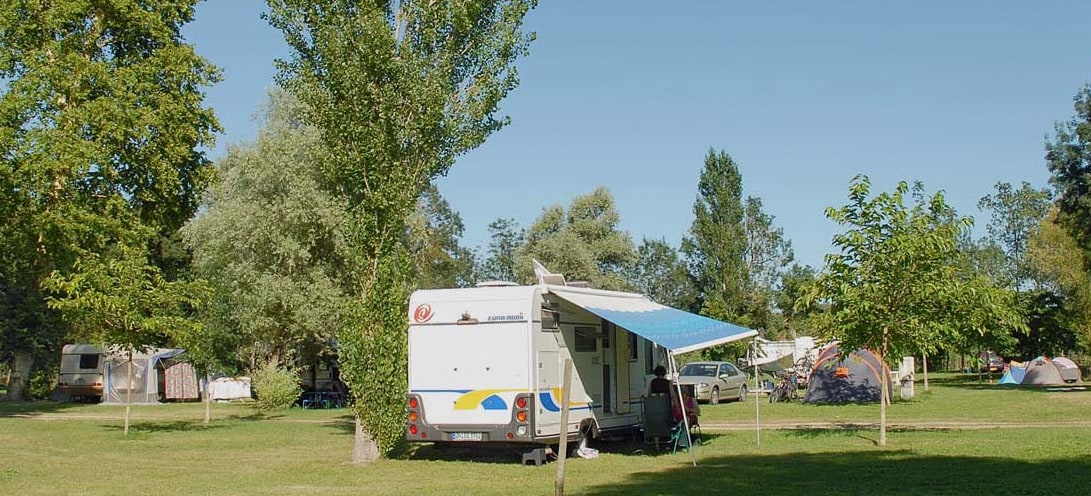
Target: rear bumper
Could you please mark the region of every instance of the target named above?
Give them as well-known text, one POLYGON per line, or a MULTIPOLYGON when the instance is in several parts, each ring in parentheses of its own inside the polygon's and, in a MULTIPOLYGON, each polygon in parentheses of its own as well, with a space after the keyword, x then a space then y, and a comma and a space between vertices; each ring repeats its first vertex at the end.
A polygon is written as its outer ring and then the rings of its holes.
POLYGON ((429 422, 422 398, 416 394, 409 394, 406 427, 406 437, 409 442, 447 442, 470 443, 533 443, 540 444, 548 441, 535 438, 533 429, 534 421, 533 415, 534 409, 533 397, 528 394, 518 396, 526 399, 525 408, 519 408, 513 403, 510 420, 507 424, 434 424, 429 422), (519 420, 521 414, 523 420, 519 420))

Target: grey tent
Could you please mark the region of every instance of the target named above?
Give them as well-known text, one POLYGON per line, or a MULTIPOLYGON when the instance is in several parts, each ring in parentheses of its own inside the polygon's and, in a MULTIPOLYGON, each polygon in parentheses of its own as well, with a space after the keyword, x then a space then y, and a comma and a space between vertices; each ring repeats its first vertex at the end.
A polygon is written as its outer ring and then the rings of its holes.
POLYGON ((881 382, 881 374, 887 374, 888 393, 892 392, 889 368, 872 352, 866 349, 856 350, 842 356, 838 343, 832 343, 821 351, 808 379, 808 385, 804 403, 856 403, 876 402, 880 400, 881 382))
POLYGON ((1081 379, 1081 375, 1079 367, 1074 361, 1065 357, 1057 357, 1052 360, 1052 364, 1057 368, 1063 382, 1068 383, 1073 383, 1077 382, 1081 379))
POLYGON ((1028 385, 1036 385, 1040 386, 1047 385, 1063 385, 1064 381, 1058 369, 1052 361, 1043 357, 1039 357, 1026 362, 1026 372, 1023 379, 1020 384, 1025 386, 1028 385))

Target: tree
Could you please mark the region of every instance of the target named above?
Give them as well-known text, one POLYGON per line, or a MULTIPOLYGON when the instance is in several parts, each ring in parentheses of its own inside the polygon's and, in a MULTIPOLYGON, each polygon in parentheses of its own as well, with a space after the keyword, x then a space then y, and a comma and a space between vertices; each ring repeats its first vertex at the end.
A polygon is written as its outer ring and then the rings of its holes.
POLYGON ((410 215, 407 224, 406 242, 413 261, 416 277, 416 288, 447 288, 467 286, 473 284, 473 253, 459 244, 464 228, 460 215, 453 210, 434 185, 430 185, 422 194, 418 201, 416 211, 410 215))
POLYGON ((704 313, 717 318, 739 321, 747 311, 746 290, 750 286, 749 273, 745 264, 746 246, 745 214, 742 202, 742 178, 737 166, 732 158, 725 152, 710 149, 705 158, 698 186, 698 196, 693 208, 695 217, 687 237, 683 241, 681 250, 685 254, 691 275, 695 280, 699 301, 704 313))
POLYGON ((618 290, 629 288, 625 272, 635 258, 634 248, 629 234, 618 229, 619 219, 612 196, 606 188, 600 187, 591 193, 574 198, 567 209, 557 205, 547 208, 526 233, 526 243, 516 253, 516 276, 522 282, 533 282, 534 278, 531 260, 536 259, 553 271, 564 274, 567 280, 585 280, 593 287, 618 290))
POLYGON ((791 242, 784 237, 783 229, 773 226, 774 217, 763 212, 761 198, 749 197, 745 201, 743 226, 746 238, 744 258, 749 283, 745 290, 748 302, 746 315, 751 326, 767 330, 773 330, 782 325, 773 314, 773 301, 775 288, 784 269, 794 258, 791 242))
POLYGON ((674 248, 667 244, 665 240, 649 240, 645 238, 637 250, 636 260, 631 271, 630 282, 634 289, 644 294, 654 301, 676 308, 690 308, 695 305, 696 294, 686 266, 674 248))
POLYGON ((516 281, 516 254, 518 250, 525 242, 525 233, 512 218, 499 218, 489 224, 488 228, 490 235, 490 243, 487 249, 487 257, 479 264, 478 275, 478 280, 516 281))
MULTIPOLYGON (((1055 353, 1065 350, 1069 342, 1065 332, 1074 333, 1085 352, 1091 350, 1091 275, 1086 268, 1085 253, 1076 240, 1058 221, 1059 213, 1054 209, 1042 222, 1040 227, 1029 240, 1026 255, 1029 267, 1035 272, 1035 279, 1043 281, 1044 291, 1054 296, 1048 305, 1041 304, 1036 307, 1051 310, 1060 308, 1060 312, 1037 311, 1032 315, 1045 315, 1049 317, 1040 319, 1045 324, 1057 324, 1050 335, 1060 337, 1063 341, 1045 338, 1037 340, 1043 353, 1055 353)), ((1035 326, 1032 322, 1031 335, 1036 334, 1035 329, 1050 329, 1050 325, 1035 326)), ((1030 353, 1034 351, 1023 350, 1030 353)))
POLYGON ((193 254, 193 271, 213 285, 218 304, 210 305, 201 317, 208 327, 223 333, 237 333, 242 356, 249 356, 251 370, 273 360, 284 363, 328 346, 335 338, 331 330, 339 320, 345 296, 339 274, 345 270, 345 245, 342 234, 344 205, 321 187, 320 157, 325 153, 317 130, 301 124, 302 105, 281 90, 271 91, 262 127, 254 144, 232 147, 218 165, 222 180, 206 194, 206 209, 183 229, 183 240, 193 254))
POLYGON ((526 52, 532 37, 520 32, 523 17, 533 5, 532 0, 500 0, 459 3, 404 0, 363 4, 341 0, 269 0, 268 21, 282 31, 292 53, 289 60, 279 62, 278 82, 306 105, 305 120, 319 131, 327 153, 322 156, 325 188, 346 205, 345 239, 349 248, 344 283, 356 297, 338 337, 342 371, 353 396, 357 423, 353 460, 366 461, 391 452, 403 438, 407 315, 410 259, 403 242, 406 225, 418 198, 432 180, 447 171, 458 156, 482 144, 489 135, 509 122, 497 116, 500 101, 518 84, 514 61, 526 52))
MULTIPOLYGON (((81 334, 96 342, 106 343, 127 353, 128 361, 128 385, 133 383, 133 356, 135 352, 167 344, 177 335, 194 333, 199 325, 192 314, 205 300, 209 292, 204 282, 166 281, 158 268, 147 263, 148 254, 144 252, 146 240, 136 237, 131 244, 121 244, 117 249, 120 253, 89 254, 78 261, 72 276, 65 276, 55 271, 45 285, 60 297, 50 301, 50 306, 60 311, 81 334)), ((124 434, 129 432, 132 386, 127 389, 124 423, 124 434)))
POLYGON ((1051 207, 1051 196, 1049 191, 1044 189, 1036 189, 1024 181, 1019 189, 1014 189, 1010 183, 998 182, 995 186, 995 194, 985 196, 978 202, 978 207, 991 213, 991 217, 987 226, 988 240, 992 245, 1001 247, 1005 256, 1006 278, 1015 290, 1040 286, 1033 278, 1024 256, 1029 238, 1033 235, 1051 207))
POLYGON ((150 265, 166 265, 165 241, 196 209, 199 195, 214 174, 203 151, 210 145, 219 126, 211 110, 203 106, 201 88, 218 81, 218 71, 182 41, 181 27, 192 19, 196 0, 157 0, 140 3, 61 0, 49 2, 4 2, 0 8, 0 205, 0 270, 7 301, 19 306, 6 313, 0 329, 16 363, 26 364, 36 352, 55 353, 65 332, 55 312, 43 304, 43 282, 55 272, 74 278, 79 267, 93 267, 106 262, 97 257, 122 240, 133 223, 149 227, 155 235, 143 237, 151 250, 145 251, 150 265))
POLYGON ((1069 230, 1084 250, 1091 249, 1091 85, 1086 85, 1074 96, 1074 106, 1075 114, 1069 121, 1056 124, 1054 139, 1046 144, 1046 155, 1047 167, 1051 174, 1050 182, 1058 193, 1057 204, 1060 211, 1060 220, 1069 230))
POLYGON ((793 328, 816 310, 813 306, 807 305, 803 297, 814 283, 816 278, 816 272, 813 267, 796 263, 781 274, 779 285, 774 294, 774 303, 786 320, 789 327, 793 328), (797 303, 801 301, 805 304, 797 307, 797 303))
MULTIPOLYGON (((827 208, 826 216, 849 230, 834 236, 833 243, 841 252, 826 256, 826 267, 807 297, 810 302, 824 300, 830 303, 830 335, 841 340, 841 350, 868 348, 878 353, 885 364, 891 356, 921 352, 930 353, 944 343, 953 341, 965 334, 983 334, 992 328, 1022 328, 1023 322, 1012 292, 996 286, 986 278, 965 274, 960 268, 957 241, 961 231, 969 228, 971 219, 958 217, 946 203, 941 192, 925 197, 922 185, 900 182, 893 192, 871 196, 870 181, 866 176, 857 176, 850 187, 849 204, 837 209, 827 208), (910 194, 916 202, 907 208, 904 200, 910 194)), ((886 409, 889 398, 887 375, 881 373, 880 444, 886 445, 886 409)))

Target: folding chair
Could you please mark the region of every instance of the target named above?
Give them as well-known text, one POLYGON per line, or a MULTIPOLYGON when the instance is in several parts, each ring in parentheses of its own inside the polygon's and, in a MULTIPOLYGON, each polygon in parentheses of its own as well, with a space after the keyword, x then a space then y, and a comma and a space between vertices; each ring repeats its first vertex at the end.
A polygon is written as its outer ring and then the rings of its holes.
POLYGON ((666 445, 675 442, 671 418, 671 405, 669 396, 665 394, 650 394, 643 401, 643 427, 645 444, 655 444, 658 451, 660 443, 666 445))

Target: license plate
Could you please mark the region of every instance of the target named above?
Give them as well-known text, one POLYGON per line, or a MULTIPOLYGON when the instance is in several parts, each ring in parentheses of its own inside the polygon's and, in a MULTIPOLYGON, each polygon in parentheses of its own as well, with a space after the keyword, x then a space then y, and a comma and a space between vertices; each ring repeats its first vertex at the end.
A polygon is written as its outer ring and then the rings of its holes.
POLYGON ((483 441, 483 432, 453 432, 449 434, 449 436, 451 441, 483 441))

